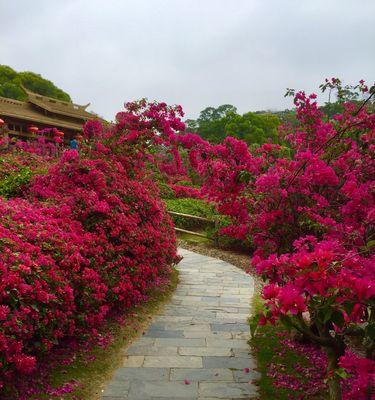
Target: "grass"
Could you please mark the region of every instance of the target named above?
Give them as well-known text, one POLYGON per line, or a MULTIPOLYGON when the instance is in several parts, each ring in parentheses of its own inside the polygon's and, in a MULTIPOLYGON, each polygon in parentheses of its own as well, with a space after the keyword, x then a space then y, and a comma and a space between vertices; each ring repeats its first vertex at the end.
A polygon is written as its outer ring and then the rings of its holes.
MULTIPOLYGON (((250 340, 250 344, 253 349, 253 353, 257 361, 257 369, 260 374, 260 378, 256 383, 259 388, 259 399, 276 400, 284 400, 297 399, 303 392, 273 386, 273 379, 267 375, 271 362, 283 366, 283 372, 289 376, 297 378, 303 383, 308 385, 309 381, 305 377, 300 375, 296 370, 296 365, 309 366, 310 364, 308 358, 301 354, 295 352, 284 345, 278 335, 281 333, 286 333, 286 329, 280 325, 268 325, 258 327, 256 334, 250 340)), ((263 309, 262 301, 259 295, 255 295, 253 302, 253 316, 263 309)), ((328 398, 324 392, 317 396, 311 397, 305 397, 311 400, 324 400, 328 398)))
MULTIPOLYGON (((170 211, 192 215, 206 218, 210 221, 203 221, 181 216, 172 215, 172 219, 176 227, 204 234, 214 241, 216 246, 221 249, 243 251, 249 251, 252 247, 251 240, 249 239, 245 241, 235 239, 220 233, 220 230, 230 224, 230 219, 223 215, 218 214, 214 206, 201 199, 185 198, 168 198, 164 200, 168 211, 170 211)), ((191 242, 190 238, 187 239, 191 242)))
MULTIPOLYGON (((177 285, 178 281, 178 273, 174 268, 173 271, 170 284, 164 290, 159 288, 152 291, 149 295, 149 300, 141 305, 129 311, 126 317, 126 325, 122 326, 116 322, 109 322, 103 331, 109 333, 114 337, 112 341, 108 347, 104 349, 99 347, 94 349, 90 352, 90 356, 95 356, 95 360, 87 363, 81 355, 77 355, 76 360, 70 365, 66 366, 62 366, 52 372, 52 386, 57 387, 72 380, 78 381, 81 385, 72 393, 59 396, 59 399, 70 400, 74 399, 85 400, 96 400, 100 398, 105 383, 109 381, 114 372, 117 368, 121 367, 123 358, 123 350, 142 333, 152 318, 158 311, 163 304, 169 300, 177 285)), ((50 399, 50 396, 44 397, 50 399)))
MULTIPOLYGON (((164 199, 168 211, 170 211, 192 215, 206 218, 210 220, 214 218, 215 213, 213 207, 203 200, 190 198, 176 198, 172 199, 164 199)), ((197 230, 197 228, 204 230, 210 224, 209 222, 193 219, 181 216, 177 216, 173 215, 172 218, 174 222, 177 227, 190 230, 193 229, 197 230)))
POLYGON ((212 244, 212 240, 209 239, 204 237, 193 235, 191 234, 178 232, 177 235, 178 238, 183 241, 189 244, 197 244, 208 245, 212 244))

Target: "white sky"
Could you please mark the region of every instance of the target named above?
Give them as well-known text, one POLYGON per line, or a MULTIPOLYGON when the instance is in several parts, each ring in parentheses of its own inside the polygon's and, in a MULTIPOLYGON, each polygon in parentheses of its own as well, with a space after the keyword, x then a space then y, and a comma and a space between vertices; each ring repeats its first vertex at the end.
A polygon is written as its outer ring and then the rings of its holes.
POLYGON ((145 97, 183 106, 188 118, 195 118, 203 108, 227 103, 235 105, 240 112, 268 109, 283 109, 290 106, 290 99, 283 99, 286 87, 315 91, 325 77, 339 77, 349 84, 362 78, 372 83, 375 78, 375 0, 136 0, 0 0, 0 64, 6 64, 19 71, 28 70, 39 73, 70 94, 74 102, 83 104, 91 101, 91 109, 110 120, 126 101, 145 97))

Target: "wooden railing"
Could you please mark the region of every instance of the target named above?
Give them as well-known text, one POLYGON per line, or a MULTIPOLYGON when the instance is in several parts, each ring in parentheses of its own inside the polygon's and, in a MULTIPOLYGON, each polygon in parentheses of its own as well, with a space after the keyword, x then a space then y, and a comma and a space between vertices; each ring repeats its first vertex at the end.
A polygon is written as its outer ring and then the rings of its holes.
MULTIPOLYGON (((168 211, 169 214, 172 215, 188 218, 203 221, 210 223, 215 223, 215 221, 213 221, 207 218, 188 214, 175 212, 173 211, 168 211)), ((188 230, 176 227, 175 226, 175 230, 178 232, 186 233, 206 238, 212 240, 214 240, 205 234, 188 230)))

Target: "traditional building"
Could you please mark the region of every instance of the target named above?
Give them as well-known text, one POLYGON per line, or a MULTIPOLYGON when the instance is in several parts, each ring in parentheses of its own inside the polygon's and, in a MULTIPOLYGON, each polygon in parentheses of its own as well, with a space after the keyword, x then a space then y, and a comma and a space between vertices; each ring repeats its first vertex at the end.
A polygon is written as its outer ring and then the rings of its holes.
POLYGON ((22 87, 29 98, 25 102, 2 97, 0 97, 0 118, 4 120, 7 125, 7 130, 10 137, 15 136, 22 138, 35 137, 35 133, 30 132, 30 126, 37 127, 39 130, 47 128, 56 128, 64 132, 64 141, 68 141, 74 136, 82 131, 82 127, 85 122, 90 119, 99 118, 95 115, 85 110, 91 104, 83 105, 79 105, 51 98, 34 93, 22 87))

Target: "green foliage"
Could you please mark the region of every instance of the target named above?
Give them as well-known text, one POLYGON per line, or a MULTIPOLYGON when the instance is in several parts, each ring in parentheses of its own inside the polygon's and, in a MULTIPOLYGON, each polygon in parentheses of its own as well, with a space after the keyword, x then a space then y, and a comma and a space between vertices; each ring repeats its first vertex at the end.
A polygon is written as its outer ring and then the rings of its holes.
POLYGON ((13 80, 17 76, 17 72, 8 66, 4 65, 0 65, 0 85, 13 80))
POLYGON ((173 189, 171 189, 169 185, 162 181, 161 178, 156 175, 155 174, 155 179, 158 183, 158 185, 160 193, 160 197, 165 200, 166 199, 174 199, 174 193, 173 189))
POLYGON ((199 127, 199 123, 196 121, 198 120, 188 119, 185 122, 187 131, 196 133, 199 127))
POLYGON ((227 104, 220 106, 216 108, 212 107, 207 107, 203 110, 202 110, 198 119, 199 124, 200 123, 205 122, 210 122, 219 120, 225 117, 230 114, 237 114, 237 110, 234 106, 227 104))
MULTIPOLYGON (((168 211, 170 211, 192 215, 206 218, 211 220, 214 218, 215 212, 213 206, 204 201, 199 199, 187 198, 179 198, 175 199, 165 199, 165 201, 168 211)), ((174 222, 176 226, 180 228, 189 230, 196 229, 202 229, 207 228, 208 222, 202 221, 180 216, 172 216, 174 222)))
POLYGON ((219 234, 220 229, 229 225, 230 225, 230 220, 225 216, 218 214, 214 207, 203 200, 190 198, 164 198, 168 211, 170 211, 203 217, 208 219, 212 222, 196 220, 186 217, 172 215, 172 218, 176 226, 176 227, 197 232, 197 231, 206 233, 208 238, 212 239, 218 247, 225 249, 233 249, 241 251, 247 251, 252 248, 252 244, 250 238, 247 242, 238 240, 224 235, 219 234))
POLYGON ((280 123, 278 116, 267 112, 259 113, 248 112, 242 115, 238 114, 236 108, 231 105, 223 105, 216 108, 208 107, 201 112, 199 117, 196 121, 192 120, 187 120, 187 130, 198 133, 201 137, 213 143, 219 143, 223 141, 225 137, 230 136, 243 140, 249 144, 261 144, 269 141, 278 142, 278 127, 280 123))
POLYGON ((0 95, 3 97, 19 100, 25 100, 27 96, 26 95, 22 88, 16 84, 11 82, 4 82, 6 83, 0 85, 0 95))
POLYGON ((33 175, 33 173, 30 168, 24 166, 20 166, 17 170, 11 171, 7 176, 3 177, 0 181, 0 196, 7 198, 17 196, 21 191, 23 187, 29 183, 33 175))
POLYGON ((215 245, 220 248, 226 250, 231 250, 241 252, 248 254, 254 250, 251 236, 244 240, 237 239, 226 235, 221 232, 222 228, 229 227, 232 223, 229 217, 219 214, 215 214, 214 219, 215 223, 208 227, 207 232, 208 237, 214 240, 215 245))
POLYGON ((23 188, 28 185, 32 177, 38 174, 45 174, 51 165, 51 161, 48 161, 34 154, 23 152, 17 152, 17 154, 9 153, 4 153, 0 155, 0 196, 6 198, 15 197, 20 194, 23 188))
POLYGON ((62 90, 55 86, 51 81, 44 79, 41 75, 31 72, 26 71, 24 72, 17 72, 8 66, 4 65, 0 65, 0 96, 22 101, 27 100, 27 95, 22 89, 21 85, 33 92, 49 97, 64 101, 71 102, 70 96, 62 90))
POLYGON ((254 143, 261 144, 270 141, 278 143, 278 134, 277 130, 280 122, 277 116, 270 114, 259 114, 248 112, 241 116, 237 114, 232 116, 227 123, 225 128, 227 132, 227 134, 236 138, 243 140, 249 144, 254 143))

